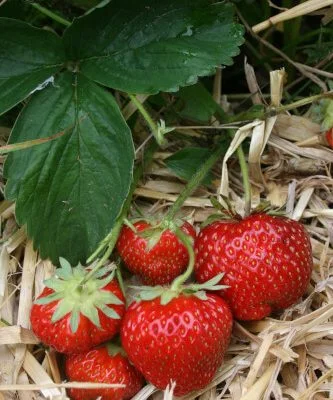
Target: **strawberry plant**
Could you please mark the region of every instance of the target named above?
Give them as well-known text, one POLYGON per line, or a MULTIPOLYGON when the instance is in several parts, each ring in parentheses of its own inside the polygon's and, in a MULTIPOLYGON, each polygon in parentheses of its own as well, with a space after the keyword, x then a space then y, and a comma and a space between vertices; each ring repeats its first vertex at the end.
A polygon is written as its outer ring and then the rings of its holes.
POLYGON ((16 201, 16 217, 19 223, 26 225, 27 232, 42 256, 57 263, 62 255, 74 265, 80 261, 84 263, 99 243, 113 227, 128 194, 133 174, 134 154, 131 132, 122 115, 110 88, 129 93, 135 102, 135 93, 153 94, 162 91, 177 91, 179 87, 194 84, 200 76, 212 74, 219 65, 230 65, 243 41, 243 28, 234 21, 234 7, 227 3, 214 3, 207 0, 156 1, 113 0, 104 6, 100 5, 75 20, 59 35, 50 30, 37 28, 25 22, 8 18, 0 18, 0 114, 9 110, 19 103, 25 101, 10 136, 10 144, 28 143, 25 149, 8 155, 4 173, 7 180, 5 194, 7 199, 16 201), (48 139, 36 146, 35 139, 48 139))

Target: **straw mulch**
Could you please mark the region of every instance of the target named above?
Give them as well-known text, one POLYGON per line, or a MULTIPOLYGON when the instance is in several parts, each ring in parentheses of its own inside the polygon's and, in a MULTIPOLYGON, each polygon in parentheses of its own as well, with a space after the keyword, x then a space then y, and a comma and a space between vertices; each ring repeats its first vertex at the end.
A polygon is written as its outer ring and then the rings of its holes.
MULTIPOLYGON (((222 365, 211 384, 203 391, 185 397, 189 400, 199 396, 200 400, 219 399, 245 400, 276 399, 319 400, 333 398, 333 208, 333 179, 331 175, 331 164, 333 160, 333 150, 315 143, 302 148, 298 144, 320 133, 320 126, 310 121, 308 117, 285 113, 277 117, 273 116, 264 121, 250 121, 242 124, 222 163, 215 166, 213 186, 209 188, 201 187, 186 202, 181 213, 198 225, 214 211, 209 200, 212 195, 228 193, 237 210, 243 210, 242 181, 237 161, 233 154, 239 143, 247 137, 251 138, 249 160, 254 207, 261 200, 269 200, 273 206, 285 208, 288 216, 304 223, 311 237, 314 261, 311 283, 306 294, 300 302, 280 315, 276 315, 258 322, 244 323, 235 322, 231 344, 222 365)), ((24 227, 18 227, 15 221, 13 204, 3 201, 0 205, 1 225, 0 286, 0 400, 16 398, 23 400, 51 398, 66 399, 65 387, 76 385, 65 382, 61 369, 61 358, 52 350, 43 348, 30 330, 29 313, 33 301, 43 290, 43 280, 52 275, 54 267, 50 262, 41 260, 26 236, 24 227)), ((163 212, 177 197, 185 184, 170 173, 163 161, 178 145, 174 143, 155 154, 154 162, 135 192, 135 201, 142 210, 149 213, 163 212)), ((280 104, 284 74, 282 70, 271 73, 271 103, 276 106, 280 104)), ((152 385, 148 385, 135 396, 135 400, 144 400, 151 396, 155 399, 172 399, 172 387, 164 393, 157 391, 152 385)), ((303 3, 304 13, 310 12, 304 5, 312 5, 311 12, 324 6, 331 5, 333 1, 319 2, 310 1, 303 3)), ((255 76, 248 65, 246 73, 250 89, 256 86, 255 76)), ((136 110, 131 103, 124 111, 127 118, 136 110)), ((254 29, 258 32, 268 26, 264 24, 254 29)), ((286 14, 287 20, 300 14, 291 15, 286 14)), ((260 95, 255 97, 256 101, 263 102, 260 95)), ((141 147, 136 155, 140 158, 141 147)), ((215 94, 215 98, 219 99, 220 93, 215 94)), ((187 132, 192 135, 195 129, 187 132)))

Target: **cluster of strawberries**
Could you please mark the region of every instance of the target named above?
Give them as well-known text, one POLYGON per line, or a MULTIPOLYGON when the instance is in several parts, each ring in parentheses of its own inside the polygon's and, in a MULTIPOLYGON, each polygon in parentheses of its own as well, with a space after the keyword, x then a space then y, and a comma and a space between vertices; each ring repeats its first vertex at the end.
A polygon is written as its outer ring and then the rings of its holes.
POLYGON ((139 276, 144 284, 138 299, 125 309, 125 298, 114 276, 103 269, 97 274, 87 278, 87 270, 80 266, 73 268, 63 259, 55 278, 46 281, 46 288, 32 307, 31 320, 33 331, 44 343, 53 347, 61 353, 65 353, 65 371, 70 381, 92 382, 121 384, 121 387, 94 389, 70 389, 70 395, 74 400, 85 399, 128 399, 140 390, 146 380, 162 390, 174 382, 174 395, 180 396, 205 387, 210 383, 222 361, 230 340, 233 318, 240 320, 258 320, 274 312, 291 306, 306 292, 312 269, 312 257, 310 239, 304 227, 299 223, 284 217, 273 216, 260 212, 242 219, 218 220, 202 228, 198 234, 187 221, 178 229, 194 246, 191 252, 179 235, 167 229, 158 233, 156 242, 151 245, 145 231, 155 235, 154 228, 148 222, 140 221, 131 226, 124 226, 117 243, 117 250, 130 271, 139 276), (196 282, 187 284, 182 281, 190 274, 181 275, 192 262, 196 282), (121 348, 111 344, 101 344, 115 336, 120 331, 121 348))

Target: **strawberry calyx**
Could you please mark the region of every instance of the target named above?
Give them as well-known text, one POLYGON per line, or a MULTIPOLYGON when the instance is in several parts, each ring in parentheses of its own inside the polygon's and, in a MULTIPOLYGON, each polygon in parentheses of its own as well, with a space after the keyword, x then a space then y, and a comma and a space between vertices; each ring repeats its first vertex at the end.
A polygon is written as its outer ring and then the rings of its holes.
POLYGON ((184 223, 184 221, 180 219, 176 219, 171 221, 167 219, 163 219, 159 223, 156 219, 148 218, 140 218, 136 219, 132 219, 131 221, 125 221, 125 224, 137 235, 147 240, 147 244, 146 249, 147 252, 153 249, 157 244, 160 240, 161 237, 164 232, 169 230, 177 235, 177 231, 184 223), (152 226, 145 229, 138 231, 134 225, 136 222, 140 222, 142 221, 147 223, 152 226))
POLYGON ((51 320, 55 323, 70 313, 70 327, 73 333, 77 331, 79 323, 79 318, 81 314, 88 318, 96 327, 101 327, 98 313, 98 309, 108 317, 114 319, 121 319, 117 312, 107 305, 119 305, 124 303, 119 298, 109 291, 102 289, 114 279, 115 271, 114 266, 105 266, 97 271, 86 280, 86 276, 91 272, 80 264, 73 268, 68 261, 60 257, 60 262, 61 268, 57 269, 55 276, 44 281, 45 286, 53 290, 51 294, 45 297, 41 297, 35 301, 36 304, 43 305, 58 301, 57 305, 51 320))
POLYGON ((126 352, 125 351, 121 346, 121 345, 114 342, 109 342, 105 345, 107 349, 109 355, 113 357, 119 354, 123 356, 127 356, 126 352))
POLYGON ((161 298, 161 305, 166 305, 173 299, 177 297, 181 294, 188 296, 194 295, 195 296, 202 300, 207 300, 206 291, 220 291, 229 287, 225 285, 218 284, 223 277, 224 273, 220 273, 208 281, 201 284, 196 283, 192 283, 185 285, 181 285, 173 288, 172 285, 170 288, 162 286, 156 286, 152 287, 148 286, 130 286, 131 288, 140 290, 136 298, 137 301, 147 301, 155 299, 159 297, 161 298))
MULTIPOLYGON (((248 215, 242 216, 236 212, 234 208, 229 199, 221 195, 221 202, 212 197, 210 200, 215 209, 219 210, 219 213, 215 213, 211 215, 201 224, 201 228, 204 228, 214 222, 219 221, 232 220, 236 222, 239 221, 248 216, 248 215)), ((249 215, 258 214, 262 214, 263 213, 274 216, 286 216, 286 213, 279 208, 274 208, 269 201, 263 201, 250 211, 249 215)))

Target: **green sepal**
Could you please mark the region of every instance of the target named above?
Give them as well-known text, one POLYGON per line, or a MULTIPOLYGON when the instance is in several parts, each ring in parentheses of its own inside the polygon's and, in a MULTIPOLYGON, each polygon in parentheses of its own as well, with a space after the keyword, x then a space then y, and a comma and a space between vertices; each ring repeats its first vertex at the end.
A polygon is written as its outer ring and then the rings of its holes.
POLYGON ((207 295, 205 291, 197 291, 199 292, 194 292, 193 295, 201 300, 206 301, 208 299, 207 295))
POLYGON ((61 280, 56 277, 52 277, 44 281, 44 285, 48 288, 49 288, 57 292, 59 292, 63 290, 63 280, 61 280))
POLYGON ((54 301, 59 301, 51 319, 55 323, 70 313, 70 324, 71 330, 75 333, 78 328, 80 313, 86 317, 96 326, 100 328, 100 323, 98 311, 99 310, 109 317, 115 319, 120 319, 118 313, 111 309, 108 305, 122 305, 123 301, 114 294, 107 290, 102 289, 114 279, 115 273, 114 267, 110 265, 101 269, 100 272, 88 277, 86 276, 91 273, 91 268, 85 268, 80 264, 73 269, 65 259, 60 260, 61 267, 57 271, 55 276, 45 281, 45 286, 55 291, 47 296, 37 299, 35 303, 42 305, 48 304, 54 301))
POLYGON ((80 312, 86 317, 96 326, 99 328, 101 328, 100 321, 97 308, 88 306, 86 304, 82 304, 80 308, 80 312))
POLYGON ((161 302, 160 300, 161 305, 165 305, 168 304, 168 303, 179 295, 179 293, 174 291, 168 290, 167 290, 163 292, 161 296, 161 302))
POLYGON ((224 273, 219 273, 214 277, 207 281, 201 284, 191 284, 185 287, 188 289, 194 292, 205 290, 213 291, 217 291, 225 289, 229 287, 230 286, 224 285, 218 285, 219 281, 220 282, 224 275, 224 273))
POLYGON ((147 286, 137 286, 131 285, 127 287, 131 288, 129 289, 134 289, 140 291, 135 297, 136 301, 142 301, 140 300, 147 301, 152 300, 160 296, 165 290, 165 288, 161 286, 153 286, 155 287, 147 286))
POLYGON ((60 272, 61 272, 63 276, 62 277, 63 279, 70 278, 73 274, 72 268, 70 264, 65 258, 61 257, 60 256, 59 260, 61 267, 61 268, 57 270, 57 275, 60 276, 59 273, 60 272))
POLYGON ((63 298, 63 294, 58 292, 56 292, 47 296, 39 298, 36 301, 35 299, 35 304, 42 305, 50 304, 50 303, 58 300, 62 298, 63 298))
POLYGON ((118 313, 112 309, 106 306, 105 307, 101 307, 99 308, 101 312, 102 312, 107 316, 113 319, 120 319, 120 317, 118 313))
POLYGON ((109 355, 113 357, 117 355, 118 354, 122 354, 120 355, 125 356, 127 355, 124 349, 120 346, 114 343, 109 342, 109 343, 106 344, 106 347, 109 355))
POLYGON ((99 293, 100 301, 97 303, 100 304, 100 303, 107 304, 119 305, 123 304, 123 301, 119 299, 119 298, 109 291, 101 290, 99 293))
MULTIPOLYGON (((100 289, 104 287, 108 284, 113 280, 115 275, 115 271, 113 270, 109 275, 102 279, 99 279, 97 284, 96 287, 100 289)), ((106 274, 101 275, 103 276, 106 274)))
POLYGON ((73 309, 71 313, 70 320, 70 326, 73 333, 75 333, 77 331, 79 324, 80 313, 77 309, 73 309))
POLYGON ((52 316, 51 320, 53 323, 58 321, 66 315, 71 312, 73 308, 72 303, 64 299, 59 302, 53 315, 52 316))

